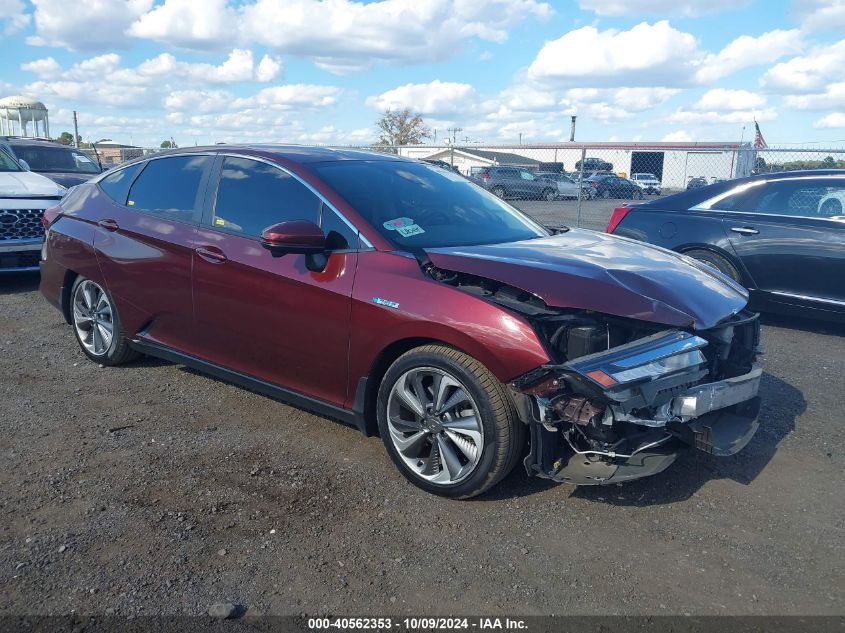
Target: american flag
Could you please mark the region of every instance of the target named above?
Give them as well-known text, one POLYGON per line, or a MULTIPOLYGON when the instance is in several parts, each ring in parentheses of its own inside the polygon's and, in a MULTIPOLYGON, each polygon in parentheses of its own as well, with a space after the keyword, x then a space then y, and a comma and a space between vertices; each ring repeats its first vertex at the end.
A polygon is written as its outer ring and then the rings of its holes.
POLYGON ((766 149, 768 146, 761 132, 759 125, 755 119, 755 129, 756 131, 754 143, 754 149, 766 149))

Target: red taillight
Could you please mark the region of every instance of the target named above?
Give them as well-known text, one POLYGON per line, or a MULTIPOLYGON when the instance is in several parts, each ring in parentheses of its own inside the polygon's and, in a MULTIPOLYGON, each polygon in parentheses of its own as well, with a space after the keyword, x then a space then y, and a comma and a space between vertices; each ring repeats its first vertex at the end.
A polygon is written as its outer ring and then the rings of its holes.
POLYGON ((42 216, 41 220, 42 224, 45 229, 53 223, 61 214, 61 207, 52 207, 45 210, 42 216))
POLYGON ((491 176, 489 172, 488 171, 484 171, 479 174, 479 176, 480 178, 486 180, 491 178, 491 176))
POLYGON ((614 208, 606 229, 606 233, 613 233, 621 222, 632 209, 629 207, 620 207, 615 209, 614 208))

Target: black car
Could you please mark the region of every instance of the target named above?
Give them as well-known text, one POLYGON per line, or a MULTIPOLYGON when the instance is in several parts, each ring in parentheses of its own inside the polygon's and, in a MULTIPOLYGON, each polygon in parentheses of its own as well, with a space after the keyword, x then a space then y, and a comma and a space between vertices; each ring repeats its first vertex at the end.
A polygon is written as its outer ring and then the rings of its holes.
POLYGON ((22 166, 33 172, 39 173, 68 188, 79 184, 99 174, 102 170, 97 161, 79 149, 48 140, 8 137, 0 137, 0 145, 16 158, 22 166))
POLYGON ((686 189, 689 190, 700 188, 707 186, 707 180, 703 177, 694 177, 689 179, 686 189))
POLYGON ((709 185, 635 206, 615 209, 606 232, 648 242, 686 254, 707 264, 750 289, 753 303, 757 309, 840 320, 845 319, 845 170, 815 170, 771 173, 709 185))
POLYGON ((613 164, 598 158, 590 157, 575 162, 575 171, 581 171, 583 166, 583 172, 591 171, 606 172, 611 172, 613 169, 613 164))
POLYGON ((643 199, 643 190, 635 183, 625 178, 612 174, 595 174, 588 178, 585 177, 585 182, 591 184, 595 189, 595 197, 608 198, 643 199))

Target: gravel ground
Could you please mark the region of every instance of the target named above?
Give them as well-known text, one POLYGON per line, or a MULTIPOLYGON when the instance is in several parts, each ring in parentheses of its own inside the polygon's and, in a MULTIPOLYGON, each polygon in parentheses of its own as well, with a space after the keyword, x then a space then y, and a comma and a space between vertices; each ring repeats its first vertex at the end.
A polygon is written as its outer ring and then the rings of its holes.
POLYGON ((86 360, 59 314, 37 294, 37 276, 0 277, 0 614, 205 614, 213 603, 233 602, 248 614, 804 614, 845 614, 842 498, 845 329, 811 323, 768 319, 764 328, 763 427, 741 454, 723 461, 691 451, 661 475, 622 486, 578 488, 530 479, 519 469, 486 496, 460 503, 427 495, 406 483, 389 461, 378 438, 365 438, 353 429, 166 362, 145 360, 119 368, 102 368, 86 360))

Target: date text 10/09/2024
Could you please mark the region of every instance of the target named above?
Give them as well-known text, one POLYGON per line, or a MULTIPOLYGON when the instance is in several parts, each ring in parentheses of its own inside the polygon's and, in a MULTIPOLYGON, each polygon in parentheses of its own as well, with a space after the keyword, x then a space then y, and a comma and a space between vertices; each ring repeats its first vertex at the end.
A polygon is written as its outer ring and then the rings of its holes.
POLYGON ((438 618, 430 617, 407 617, 402 619, 357 617, 347 618, 309 618, 307 624, 308 630, 372 630, 381 631, 394 629, 405 630, 473 630, 527 630, 527 623, 521 619, 490 617, 467 618, 463 617, 454 618, 442 617, 438 618))

